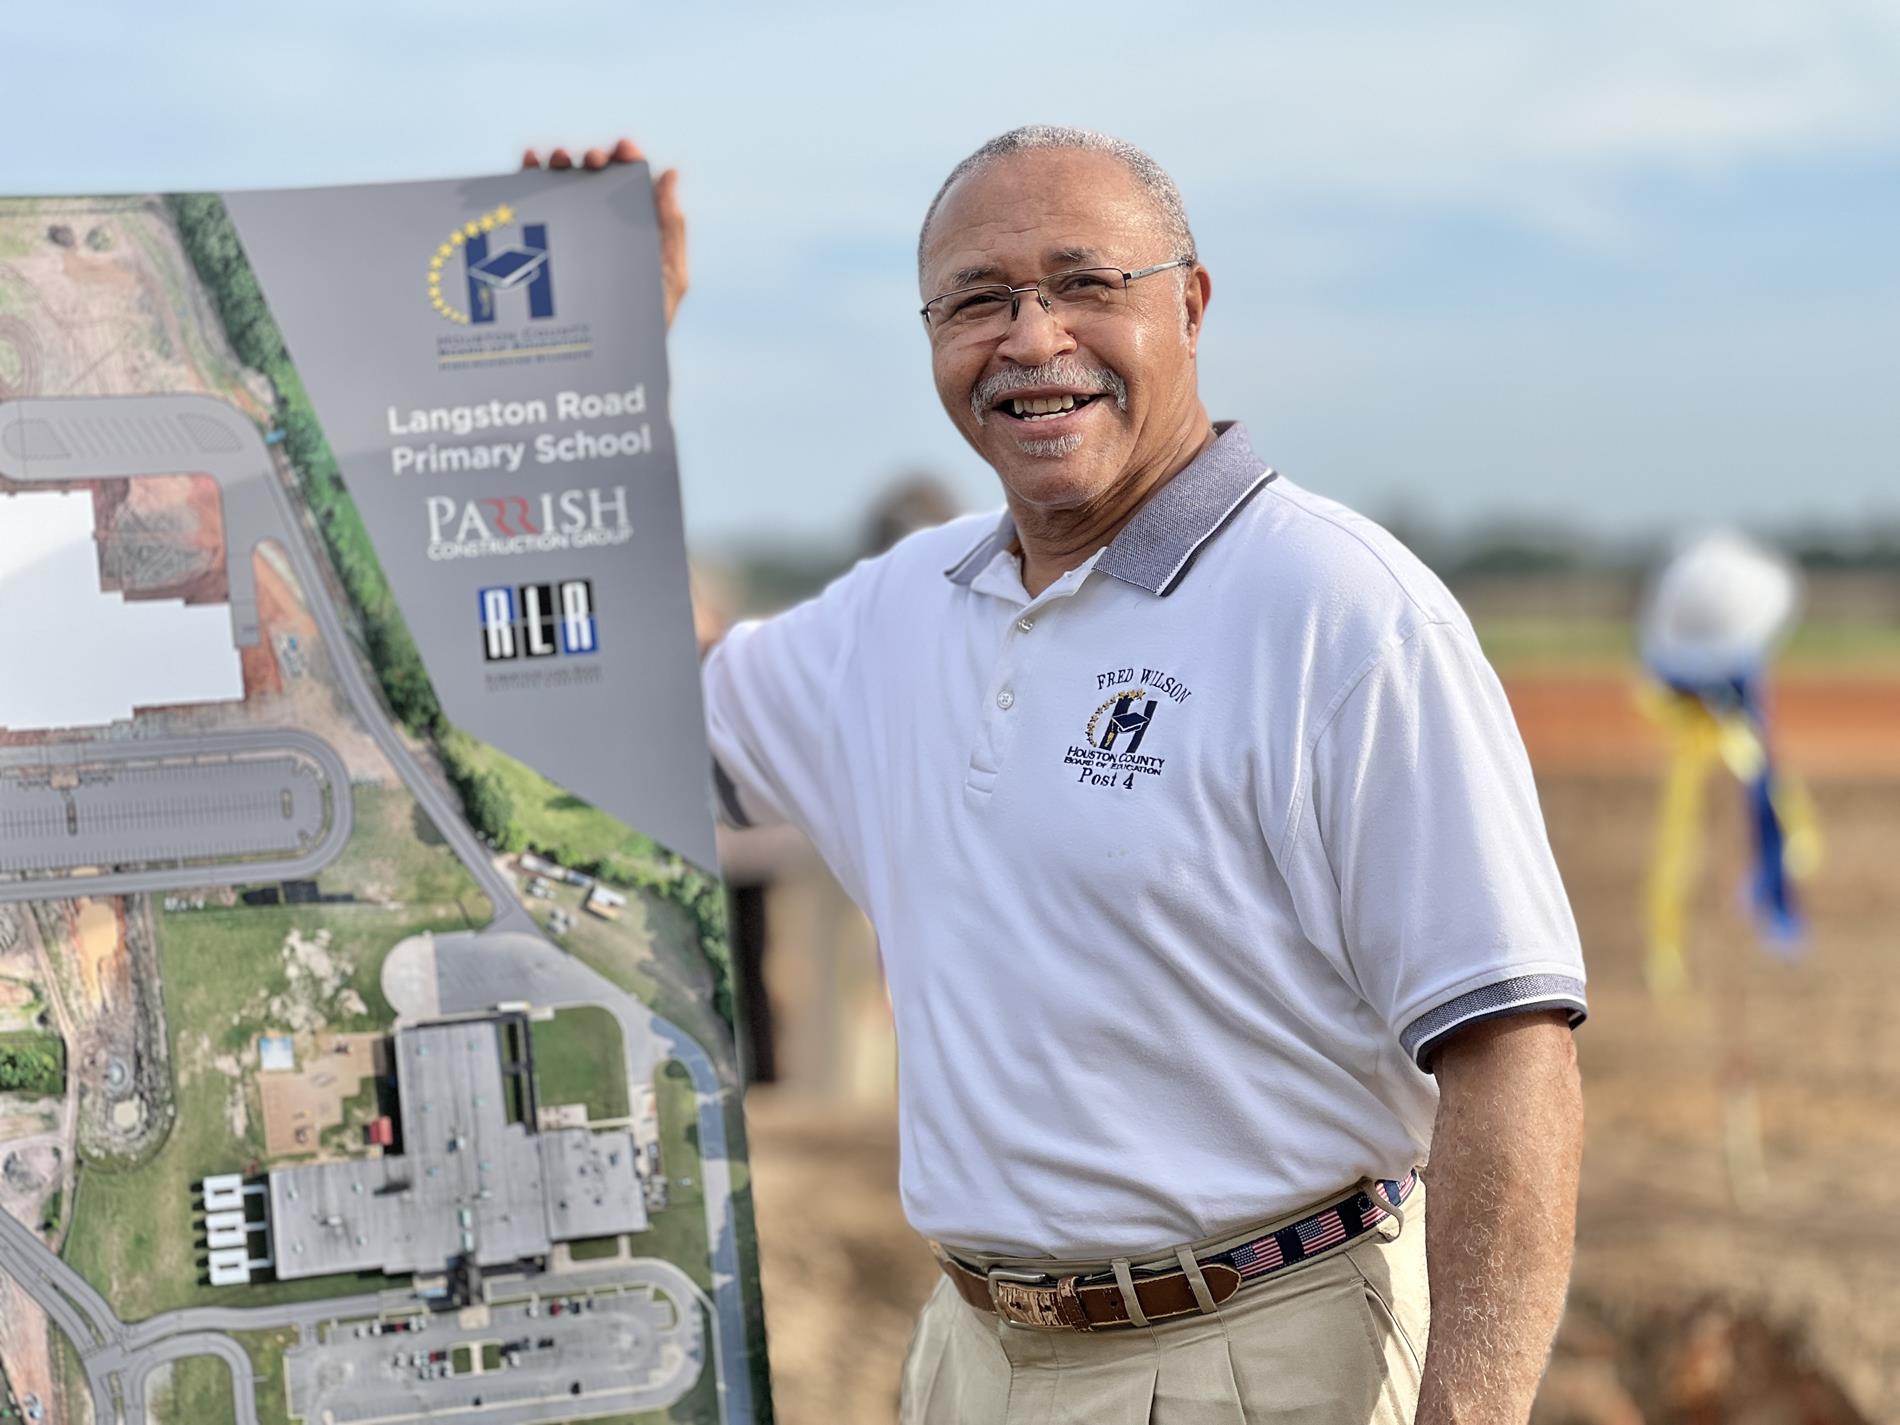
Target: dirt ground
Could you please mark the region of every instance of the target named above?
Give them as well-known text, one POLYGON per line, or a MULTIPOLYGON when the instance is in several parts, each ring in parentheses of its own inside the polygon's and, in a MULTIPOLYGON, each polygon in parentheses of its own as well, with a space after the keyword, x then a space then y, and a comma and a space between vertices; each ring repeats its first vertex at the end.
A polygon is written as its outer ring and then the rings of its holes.
MULTIPOLYGON (((1900 675, 1884 670, 1852 676, 1790 676, 1777 681, 1770 693, 1773 732, 1780 755, 1808 777, 1900 776, 1900 675)), ((1550 774, 1625 774, 1634 768, 1653 769, 1662 762, 1662 745, 1645 723, 1635 697, 1633 676, 1513 677, 1504 678, 1533 763, 1550 774)))
POLYGON ((298 1069, 260 1074, 257 1080, 265 1130, 267 1154, 273 1159, 319 1152, 324 1130, 343 1124, 345 1101, 359 1091, 362 1081, 376 1072, 380 1035, 320 1033, 298 1036, 298 1069))
POLYGON ((94 900, 81 899, 74 902, 73 944, 86 1010, 95 1014, 104 1009, 109 1001, 123 997, 129 977, 129 964, 124 942, 120 902, 115 899, 94 900))
MULTIPOLYGON (((1743 835, 1732 784, 1712 786, 1708 849, 1689 947, 1694 989, 1670 1004, 1653 999, 1642 976, 1641 892, 1655 803, 1654 755, 1624 683, 1511 686, 1588 956, 1593 1016, 1578 1038, 1589 1109, 1572 1319, 1539 1422, 1804 1425, 1841 1421, 1900 1421, 1900 1061, 1900 877, 1900 682, 1858 681, 1832 697, 1817 683, 1779 699, 1790 762, 1809 771, 1828 856, 1808 895, 1812 933, 1798 958, 1781 961, 1759 947, 1738 909, 1743 835), (1748 1154, 1750 1086, 1761 1154, 1757 1171, 1748 1154)), ((747 1104, 778 1418, 789 1425, 889 1421, 913 1312, 935 1282, 935 1267, 898 1209, 894 1111, 831 1105, 759 1088, 747 1104)))
POLYGON ((16 1398, 23 1402, 31 1395, 44 1405, 56 1399, 51 1357, 46 1347, 47 1322, 42 1310, 10 1277, 0 1276, 0 1360, 5 1362, 8 1382, 16 1398))

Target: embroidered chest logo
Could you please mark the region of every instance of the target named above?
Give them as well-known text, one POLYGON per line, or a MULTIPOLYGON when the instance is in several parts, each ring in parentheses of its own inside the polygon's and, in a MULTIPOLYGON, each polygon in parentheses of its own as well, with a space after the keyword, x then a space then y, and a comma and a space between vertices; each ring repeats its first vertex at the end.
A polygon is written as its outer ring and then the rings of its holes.
POLYGON ((1086 720, 1082 742, 1069 746, 1063 764, 1078 768, 1077 784, 1132 792, 1142 777, 1162 777, 1167 760, 1148 739, 1164 701, 1179 705, 1192 693, 1179 679, 1152 668, 1120 668, 1097 674, 1096 694, 1107 693, 1086 720))

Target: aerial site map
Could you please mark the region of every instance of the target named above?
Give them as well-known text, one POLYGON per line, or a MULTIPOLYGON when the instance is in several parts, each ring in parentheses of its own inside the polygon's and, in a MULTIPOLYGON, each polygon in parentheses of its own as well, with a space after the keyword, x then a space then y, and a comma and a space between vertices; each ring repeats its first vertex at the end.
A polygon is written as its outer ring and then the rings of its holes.
POLYGON ((361 1422, 747 1422, 769 1418, 722 890, 714 875, 706 756, 667 398, 656 224, 644 165, 600 176, 542 174, 348 189, 0 201, 0 1420, 69 1425, 357 1425, 361 1422))

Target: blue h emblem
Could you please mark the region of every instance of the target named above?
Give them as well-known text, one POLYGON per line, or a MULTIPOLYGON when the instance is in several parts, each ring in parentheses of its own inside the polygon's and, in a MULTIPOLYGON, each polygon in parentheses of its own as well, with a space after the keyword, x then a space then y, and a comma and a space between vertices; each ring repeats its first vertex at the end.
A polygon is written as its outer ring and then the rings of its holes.
POLYGON ((498 292, 526 289, 530 319, 546 319, 555 315, 546 224, 523 224, 521 243, 490 254, 488 233, 468 237, 462 244, 466 264, 470 323, 482 324, 495 321, 495 299, 498 292))

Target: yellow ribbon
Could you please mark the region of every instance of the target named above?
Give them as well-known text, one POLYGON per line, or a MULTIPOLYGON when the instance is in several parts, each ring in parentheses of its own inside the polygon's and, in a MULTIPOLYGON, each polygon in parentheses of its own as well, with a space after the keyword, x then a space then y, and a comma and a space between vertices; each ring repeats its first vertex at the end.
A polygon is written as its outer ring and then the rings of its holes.
MULTIPOLYGON (((1663 732, 1669 751, 1655 833, 1654 852, 1646 890, 1648 946, 1644 973, 1657 998, 1669 998, 1685 990, 1689 980, 1685 949, 1687 905, 1702 858, 1705 790, 1710 769, 1720 760, 1744 784, 1759 776, 1767 753, 1752 722, 1738 711, 1715 712, 1700 697, 1648 682, 1638 690, 1638 706, 1663 732)), ((1783 829, 1786 872, 1799 881, 1818 870, 1822 848, 1820 832, 1808 791, 1797 779, 1781 774, 1769 791, 1783 829)))
POLYGON ((1638 691, 1639 707, 1662 729, 1669 751, 1655 834, 1655 843, 1646 892, 1648 943, 1645 972, 1653 994, 1663 999, 1683 991, 1689 981, 1684 948, 1688 897, 1700 864, 1705 786, 1710 769, 1722 752, 1723 725, 1699 698, 1648 683, 1638 691))

